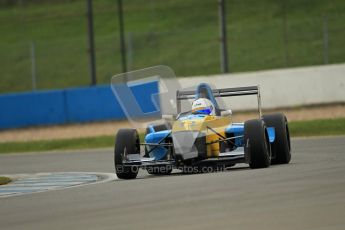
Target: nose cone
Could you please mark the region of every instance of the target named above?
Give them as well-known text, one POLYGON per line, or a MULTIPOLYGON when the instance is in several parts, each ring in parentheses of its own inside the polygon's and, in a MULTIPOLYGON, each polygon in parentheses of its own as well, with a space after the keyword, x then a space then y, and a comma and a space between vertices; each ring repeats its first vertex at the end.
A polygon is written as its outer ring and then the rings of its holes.
POLYGON ((194 144, 196 139, 199 135, 199 131, 189 131, 188 130, 184 131, 172 132, 172 137, 173 141, 175 154, 180 155, 184 159, 196 158, 198 156, 198 152, 194 144))
POLYGON ((191 116, 177 121, 173 124, 172 135, 175 152, 176 154, 181 155, 183 159, 189 159, 197 157, 198 155, 197 149, 194 145, 196 138, 200 136, 206 119, 206 116, 191 116))

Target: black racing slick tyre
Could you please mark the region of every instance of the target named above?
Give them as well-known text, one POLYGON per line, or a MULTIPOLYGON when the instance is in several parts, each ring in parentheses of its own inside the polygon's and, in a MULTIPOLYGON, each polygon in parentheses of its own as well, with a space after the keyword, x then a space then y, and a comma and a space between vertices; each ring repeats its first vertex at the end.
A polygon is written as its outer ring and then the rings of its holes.
POLYGON ((290 162, 291 158, 291 148, 290 137, 287 118, 286 118, 284 114, 279 113, 275 114, 263 115, 263 119, 267 127, 274 127, 275 129, 275 140, 273 144, 272 145, 272 164, 287 164, 290 162))
POLYGON ((114 153, 114 157, 115 171, 118 178, 123 179, 135 179, 137 176, 138 172, 138 168, 134 166, 125 166, 123 165, 123 161, 127 155, 132 154, 140 154, 140 140, 138 134, 138 132, 134 129, 120 129, 117 134, 116 136, 114 153))
POLYGON ((271 153, 270 146, 266 129, 265 125, 263 121, 258 119, 253 120, 249 120, 245 122, 244 127, 244 149, 246 161, 250 166, 250 168, 265 168, 270 166, 271 162, 271 153))

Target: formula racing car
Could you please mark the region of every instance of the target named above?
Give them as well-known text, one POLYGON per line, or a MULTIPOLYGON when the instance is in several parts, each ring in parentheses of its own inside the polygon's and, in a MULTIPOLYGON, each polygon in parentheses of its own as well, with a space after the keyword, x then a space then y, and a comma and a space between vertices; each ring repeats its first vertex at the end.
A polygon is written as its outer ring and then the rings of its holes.
POLYGON ((272 164, 286 164, 290 162, 291 156, 290 138, 287 118, 282 113, 262 115, 261 106, 260 90, 258 86, 216 89, 212 89, 208 84, 202 83, 197 86, 195 90, 177 90, 176 94, 177 110, 177 116, 164 122, 151 124, 147 126, 143 142, 140 141, 139 134, 136 129, 120 129, 116 135, 114 155, 115 171, 119 179, 135 179, 140 168, 145 169, 151 174, 159 175, 171 173, 173 169, 180 169, 184 172, 191 173, 225 169, 239 163, 247 163, 251 169, 268 167, 272 164), (258 118, 239 123, 233 123, 231 117, 232 111, 219 107, 216 98, 232 97, 245 95, 256 95, 258 102, 258 118), (191 111, 181 111, 181 104, 182 100, 194 100, 191 111))

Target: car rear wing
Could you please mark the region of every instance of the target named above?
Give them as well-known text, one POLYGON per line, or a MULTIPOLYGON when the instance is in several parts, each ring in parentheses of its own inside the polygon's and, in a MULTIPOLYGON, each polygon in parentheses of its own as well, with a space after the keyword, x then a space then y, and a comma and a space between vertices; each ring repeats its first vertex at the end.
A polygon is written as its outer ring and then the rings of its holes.
MULTIPOLYGON (((260 88, 258 84, 257 86, 239 87, 233 88, 213 89, 212 90, 213 96, 216 97, 229 97, 238 96, 253 95, 257 95, 258 105, 258 110, 260 118, 261 118, 262 114, 261 107, 261 101, 260 88)), ((177 112, 180 113, 181 111, 181 100, 195 99, 195 96, 196 92, 194 91, 183 91, 177 90, 176 94, 177 108, 177 112)))

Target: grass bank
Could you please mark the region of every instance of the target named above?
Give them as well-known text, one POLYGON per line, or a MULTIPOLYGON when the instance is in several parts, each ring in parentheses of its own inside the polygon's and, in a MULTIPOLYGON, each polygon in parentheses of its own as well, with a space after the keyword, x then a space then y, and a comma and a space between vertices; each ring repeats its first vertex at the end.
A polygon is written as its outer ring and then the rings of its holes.
MULTIPOLYGON (((343 45, 345 38, 345 0, 286 0, 282 1, 264 0, 258 1, 228 0, 226 4, 227 36, 229 47, 229 62, 231 72, 249 71, 311 65, 319 65, 324 63, 324 30, 328 32, 328 63, 345 62, 345 51, 343 45)), ((89 85, 87 24, 85 0, 14 0, 0 2, 0 67, 1 71, 0 92, 26 91, 31 89, 31 79, 32 63, 31 56, 35 56, 38 89, 60 88, 89 85), (34 54, 29 50, 35 50, 34 54)), ((137 69, 160 64, 171 66, 178 76, 207 75, 220 73, 218 3, 214 0, 167 0, 163 1, 155 0, 145 1, 139 0, 123 1, 125 31, 128 54, 127 59, 129 69, 137 69)), ((117 8, 117 0, 96 0, 94 4, 94 22, 97 75, 98 83, 109 83, 110 77, 121 72, 121 62, 117 8)))
MULTIPOLYGON (((114 136, 99 136, 97 137, 81 138, 69 139, 36 141, 28 142, 16 142, 0 143, 0 153, 27 152, 29 152, 59 150, 87 149, 92 148, 112 147, 114 144, 114 136)), ((315 136, 345 135, 345 118, 339 118, 337 119, 325 119, 306 121, 296 121, 290 122, 290 132, 292 137, 307 136, 305 137, 315 136)), ((141 139, 143 136, 141 134, 141 139)))
POLYGON ((8 183, 11 182, 11 179, 7 177, 0 176, 0 185, 3 185, 8 183))
POLYGON ((290 128, 290 132, 293 137, 304 136, 319 136, 340 135, 345 135, 345 118, 340 118, 336 119, 323 119, 307 121, 297 121, 291 122, 289 128, 290 128))
POLYGON ((70 139, 48 140, 35 141, 25 142, 9 142, 0 144, 0 153, 21 152, 47 151, 56 150, 68 150, 79 149, 96 148, 109 147, 114 144, 114 136, 96 136, 98 137, 76 138, 70 139))

